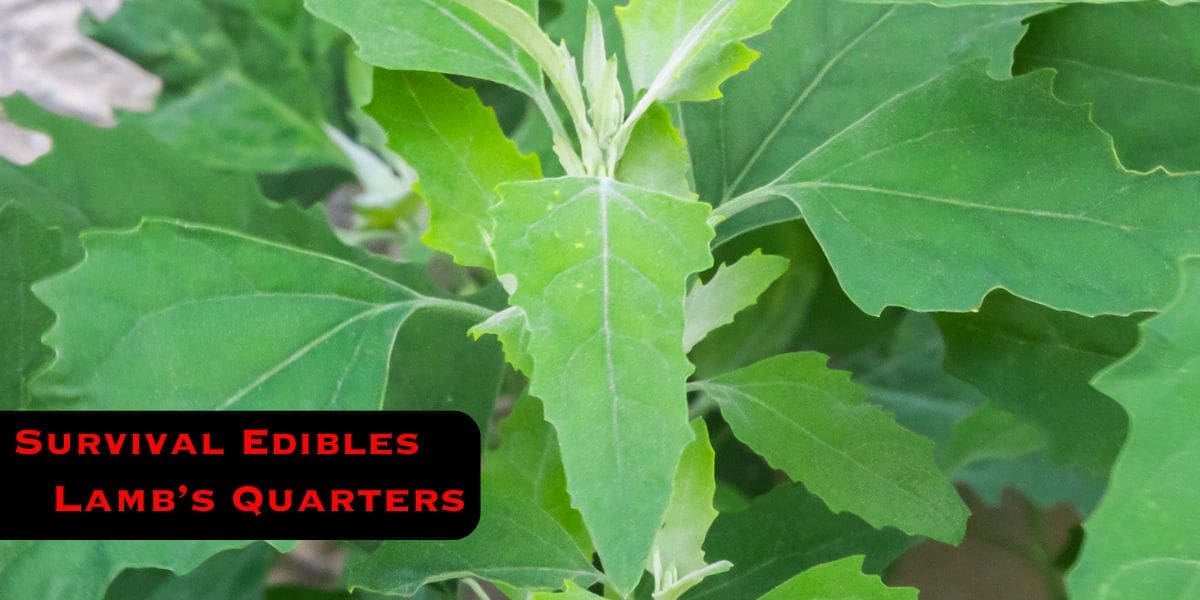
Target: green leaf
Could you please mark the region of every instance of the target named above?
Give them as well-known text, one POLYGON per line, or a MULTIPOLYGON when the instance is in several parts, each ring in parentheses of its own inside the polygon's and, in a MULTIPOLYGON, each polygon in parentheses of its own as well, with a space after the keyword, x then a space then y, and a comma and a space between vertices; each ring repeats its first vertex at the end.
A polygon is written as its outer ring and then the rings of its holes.
POLYGON ((1050 66, 1058 71, 1054 87, 1055 94, 1069 103, 1092 103, 1095 122, 1114 136, 1122 163, 1143 171, 1161 165, 1176 171, 1200 171, 1200 121, 1196 108, 1200 103, 1200 71, 1195 66, 1200 60, 1200 6, 1170 8, 1154 1, 1105 7, 1085 5, 1072 6, 1040 15, 1032 21, 1030 30, 1017 49, 1015 66, 1018 73, 1050 66))
POLYGON ((479 427, 483 444, 488 438, 488 431, 504 371, 504 360, 500 345, 491 340, 473 340, 467 332, 480 320, 481 315, 442 311, 418 311, 405 320, 397 335, 391 352, 386 392, 381 408, 385 410, 455 410, 465 412, 473 418, 479 427))
POLYGON ((1200 197, 1200 177, 1142 176, 1123 170, 1114 158, 1110 138, 1093 125, 1084 108, 1064 105, 1049 92, 1052 72, 1043 71, 999 83, 968 65, 899 95, 798 161, 770 185, 741 201, 742 205, 782 199, 806 219, 849 296, 868 313, 876 314, 889 304, 925 311, 973 309, 987 292, 998 287, 1052 307, 1088 315, 1135 312, 1165 305, 1178 282, 1177 257, 1200 248, 1200 206, 1189 199, 1200 197))
POLYGON ((969 416, 986 399, 976 388, 946 373, 944 368, 945 346, 942 334, 933 318, 926 314, 895 310, 886 311, 881 317, 871 317, 862 312, 843 296, 835 280, 826 282, 821 301, 807 318, 808 327, 797 335, 805 340, 804 348, 830 355, 830 365, 853 373, 853 380, 867 390, 872 401, 893 413, 900 424, 941 444, 951 437, 953 429, 958 421, 969 416))
POLYGON ((695 283, 685 298, 686 323, 684 337, 684 348, 689 351, 710 332, 725 324, 732 323, 736 314, 755 303, 760 295, 787 270, 789 261, 783 257, 763 254, 758 250, 729 265, 721 265, 709 281, 695 283))
POLYGON ((365 109, 388 133, 388 146, 416 169, 420 177, 419 187, 431 210, 429 231, 421 238, 427 245, 450 254, 459 264, 492 268, 492 254, 488 242, 494 225, 488 211, 497 201, 495 187, 501 182, 541 178, 536 155, 522 155, 513 143, 504 136, 492 110, 484 106, 474 92, 458 87, 441 75, 416 72, 390 72, 376 69, 373 100, 365 109))
POLYGON ((987 7, 952 9, 927 6, 876 6, 836 0, 793 2, 777 17, 774 29, 751 42, 763 55, 750 71, 728 82, 723 88, 724 98, 710 103, 683 105, 683 116, 700 195, 709 203, 720 204, 769 183, 801 158, 897 95, 959 64, 981 58, 991 59, 989 72, 998 77, 1009 74, 1013 49, 1026 30, 1020 21, 1044 9, 1040 7, 987 7))
POLYGON ((471 328, 470 333, 476 339, 489 334, 495 336, 502 345, 507 360, 513 368, 529 377, 533 374, 533 361, 528 350, 529 334, 527 317, 519 307, 510 307, 499 312, 471 328))
POLYGON ((555 431, 544 419, 542 403, 532 396, 524 395, 517 400, 512 413, 504 422, 502 429, 503 438, 500 447, 487 454, 484 487, 535 500, 547 514, 551 515, 574 540, 585 556, 591 556, 593 550, 581 515, 572 505, 566 489, 566 479, 555 431))
POLYGON ((696 366, 695 378, 706 378, 733 370, 780 353, 794 350, 808 321, 811 307, 821 299, 822 287, 838 289, 831 274, 827 275, 825 261, 820 249, 802 221, 792 221, 773 225, 750 232, 714 249, 715 262, 729 264, 758 250, 770 255, 781 256, 789 261, 788 270, 760 295, 756 303, 737 313, 732 323, 712 331, 690 351, 689 357, 696 366))
POLYGON ((656 104, 637 122, 617 169, 615 178, 623 182, 686 198, 694 197, 690 182, 690 161, 686 144, 671 121, 671 114, 665 107, 656 104))
POLYGON ((1080 561, 1068 578, 1073 598, 1185 598, 1195 596, 1197 577, 1200 573, 1200 542, 1194 534, 1200 524, 1193 484, 1200 475, 1200 446, 1195 432, 1200 423, 1195 403, 1200 391, 1200 259, 1193 257, 1182 263, 1187 282, 1164 312, 1140 325, 1141 339, 1132 354, 1098 374, 1093 383, 1099 390, 1117 399, 1130 415, 1129 438, 1115 466, 1108 490, 1096 511, 1085 523, 1086 536, 1080 561))
MULTIPOLYGON (((381 406, 390 349, 398 328, 416 309, 438 307, 458 310, 471 305, 431 298, 362 268, 337 259, 209 227, 148 220, 136 231, 120 233, 88 233, 83 238, 88 257, 77 267, 34 286, 35 293, 60 317, 44 339, 56 350, 56 359, 35 382, 35 392, 75 400, 73 407, 85 409, 160 408, 167 399, 177 408, 367 409, 381 406)), ((488 311, 476 307, 465 309, 482 317, 488 311)))
MULTIPOLYGON (((126 568, 154 568, 186 573, 199 566, 212 555, 223 550, 242 547, 248 543, 239 541, 0 541, 0 598, 36 598, 40 600, 74 600, 104 597, 104 591, 116 575, 126 568), (72 565, 71 569, 56 568, 55 565, 72 565)), ((275 543, 277 548, 286 549, 292 544, 275 543)))
POLYGON ((367 266, 429 294, 436 289, 427 279, 423 265, 403 265, 344 245, 333 232, 320 208, 301 210, 295 206, 274 204, 263 197, 252 175, 210 169, 194 163, 155 139, 142 125, 126 120, 114 128, 99 128, 77 120, 50 114, 21 98, 5 100, 5 110, 17 123, 49 133, 54 139, 53 151, 26 168, 18 168, 0 160, 0 203, 11 200, 46 225, 60 227, 64 233, 64 252, 74 261, 82 255, 76 236, 86 228, 133 228, 145 217, 166 217, 238 230, 248 234, 334 256, 367 266))
POLYGON ((602 597, 594 594, 585 589, 579 587, 572 582, 568 581, 564 590, 557 592, 539 592, 535 593, 530 596, 530 600, 603 600, 602 597))
MULTIPOLYGON (((360 589, 350 591, 313 588, 295 585, 277 585, 267 588, 264 594, 255 600, 393 600, 397 597, 389 594, 380 594, 360 589)), ((423 587, 414 594, 405 598, 409 600, 458 600, 456 590, 452 592, 436 587, 423 587)))
POLYGON ((0 298, 6 298, 5 309, 0 317, 0 409, 9 410, 20 408, 28 399, 28 383, 37 369, 44 365, 52 356, 51 352, 40 343, 41 334, 53 323, 53 314, 33 296, 29 288, 33 282, 65 267, 69 264, 61 254, 62 243, 60 234, 44 227, 10 200, 0 200, 0 298))
POLYGON ((408 541, 383 543, 374 553, 353 548, 347 569, 350 586, 409 596, 426 583, 473 576, 527 589, 551 589, 560 587, 566 579, 588 585, 600 579, 584 552, 588 542, 579 514, 570 505, 553 429, 543 420, 537 400, 527 396, 519 399, 512 415, 502 424, 503 440, 499 448, 486 454, 483 472, 482 516, 478 528, 464 539, 444 542, 408 541))
POLYGON ((969 512, 950 483, 940 472, 933 460, 932 442, 899 426, 890 414, 866 401, 866 391, 851 382, 849 374, 826 368, 826 356, 816 353, 795 353, 780 355, 694 385, 717 401, 723 416, 739 439, 826 501, 832 510, 853 512, 877 527, 892 525, 906 532, 953 543, 961 540, 969 512))
POLYGON ((790 0, 632 0, 629 4, 615 9, 625 40, 625 55, 635 91, 646 91, 644 99, 663 102, 712 100, 721 96, 719 86, 728 78, 748 68, 758 55, 740 42, 770 28, 771 22, 790 0))
POLYGON ((951 436, 939 449, 939 462, 947 473, 955 473, 966 465, 982 460, 1016 458, 1028 455, 1043 449, 1047 443, 1046 435, 1037 427, 1020 419, 1013 414, 996 407, 993 403, 985 403, 974 412, 955 423, 951 436))
MULTIPOLYGON (((470 9, 450 0, 417 0, 400 4, 386 0, 373 0, 351 3, 340 0, 306 0, 305 5, 311 12, 349 33, 359 46, 359 55, 365 62, 388 69, 440 72, 496 81, 531 95, 541 89, 542 75, 535 61, 496 26, 470 9)), ((514 4, 535 18, 538 4, 536 0, 512 0, 514 4)))
POLYGON ((262 600, 266 585, 268 573, 280 555, 269 545, 264 543, 256 543, 244 548, 227 550, 216 554, 189 573, 178 575, 166 570, 149 568, 129 569, 122 572, 109 586, 103 600, 262 600))
POLYGON ((529 352, 536 367, 529 392, 545 402, 547 419, 557 428, 573 504, 580 508, 614 589, 626 594, 636 586, 666 506, 680 453, 691 438, 687 425, 685 379, 691 370, 682 347, 684 286, 688 276, 712 263, 706 247, 713 233, 706 223, 708 206, 606 179, 565 178, 500 185, 501 202, 494 212, 497 224, 495 242, 497 271, 513 290, 510 301, 526 313, 530 327, 529 352))
POLYGON ((710 564, 706 562, 702 546, 709 528, 718 515, 712 504, 716 488, 714 472, 715 454, 710 442, 707 428, 701 418, 692 422, 692 429, 695 439, 684 448, 675 477, 671 498, 661 526, 656 536, 647 569, 656 576, 654 600, 675 600, 709 576, 727 571, 733 566, 725 560, 710 564))
MULTIPOLYGON (((957 6, 1000 5, 1041 4, 1041 0, 938 0, 936 4, 940 6, 953 7, 957 6)), ((1063 0, 1060 4, 1116 4, 1143 1, 1141 0, 1063 0)), ((855 0, 861 2, 888 4, 922 4, 929 3, 928 0, 855 0)), ((1160 0, 1165 4, 1175 6, 1194 2, 1197 0, 1160 0)))
POLYGON ((589 584, 600 578, 572 538, 553 517, 528 499, 514 494, 497 495, 493 489, 485 488, 481 501, 482 512, 480 523, 475 531, 464 539, 450 542, 384 542, 374 553, 352 548, 347 565, 347 579, 351 586, 388 594, 411 595, 423 584, 471 576, 502 582, 521 588, 543 589, 560 587, 565 579, 575 579, 589 584))
POLYGON ((216 168, 253 172, 280 172, 326 165, 346 165, 346 161, 322 129, 322 122, 339 120, 339 91, 346 85, 340 74, 345 54, 345 42, 330 35, 332 29, 308 15, 298 3, 185 0, 167 3, 150 0, 127 0, 115 16, 97 24, 91 35, 161 77, 165 86, 156 110, 148 115, 126 114, 123 118, 140 122, 160 141, 198 161, 216 168))
POLYGON ((1118 403, 1092 388, 1088 382, 1098 371, 1132 349, 1136 338, 1135 319, 1108 316, 1092 318, 1052 310, 1005 294, 990 294, 978 313, 944 314, 935 317, 946 339, 946 371, 975 386, 998 407, 1032 425, 1046 437, 1050 459, 1055 463, 1080 467, 1099 480, 1105 477, 1125 438, 1126 418, 1118 403))
POLYGON ((852 556, 813 567, 789 580, 762 596, 760 600, 916 600, 918 596, 916 588, 888 588, 877 575, 866 575, 862 573, 863 556, 852 556))
POLYGON ((876 530, 849 513, 834 514, 816 497, 797 484, 778 488, 755 500, 748 509, 719 516, 710 530, 704 546, 708 560, 728 560, 735 565, 729 573, 712 576, 685 597, 689 600, 754 600, 799 572, 816 565, 851 555, 866 554, 868 572, 877 573, 894 560, 909 544, 909 539, 894 529, 876 530))

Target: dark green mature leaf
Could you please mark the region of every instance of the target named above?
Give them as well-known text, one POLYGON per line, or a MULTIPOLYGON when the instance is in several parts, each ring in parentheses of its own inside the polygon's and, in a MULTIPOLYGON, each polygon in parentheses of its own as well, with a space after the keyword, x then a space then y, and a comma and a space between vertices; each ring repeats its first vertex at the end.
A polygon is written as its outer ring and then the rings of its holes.
MULTIPOLYGON (((78 600, 104 597, 104 591, 116 575, 126 568, 154 568, 186 573, 194 569, 215 553, 244 546, 248 542, 226 541, 0 541, 0 598, 35 598, 39 600, 78 600), (70 564, 72 568, 58 568, 70 564)), ((273 543, 278 548, 287 550, 292 544, 273 543)))
POLYGON ((497 271, 513 291, 510 302, 524 310, 530 325, 529 352, 536 367, 529 391, 545 402, 547 419, 557 427, 572 501, 581 510, 614 589, 626 594, 636 586, 669 497, 673 475, 683 446, 690 440, 684 382, 691 369, 682 347, 684 286, 688 275, 712 264, 707 245, 712 233, 706 222, 708 206, 606 179, 564 178, 499 186, 502 201, 494 212, 497 223, 495 243, 497 271))
POLYGON ((388 133, 388 145, 416 169, 420 178, 420 190, 431 210, 429 230, 421 239, 431 247, 451 254, 459 264, 492 268, 492 253, 488 243, 494 223, 488 211, 498 200, 494 189, 501 182, 541 178, 541 174, 536 155, 521 155, 514 144, 504 136, 493 112, 481 103, 475 93, 457 86, 437 73, 376 71, 372 102, 366 109, 388 133))
POLYGON ((486 443, 489 428, 504 369, 504 360, 500 345, 491 340, 473 340, 467 332, 480 320, 480 316, 439 311, 419 311, 406 319, 395 340, 389 362, 387 386, 382 406, 386 410, 458 410, 470 415, 479 427, 482 438, 486 443))
POLYGON ((728 573, 713 576, 685 596, 685 600, 753 600, 803 570, 822 563, 851 555, 867 554, 867 572, 878 573, 908 546, 910 539, 894 529, 877 530, 850 514, 834 514, 816 497, 797 484, 778 488, 759 498, 743 511, 720 514, 710 530, 705 543, 706 557, 709 561, 728 560, 735 565, 728 573))
POLYGON ((46 228, 11 200, 0 200, 0 410, 18 409, 28 399, 27 386, 35 371, 46 363, 53 354, 40 342, 41 335, 53 321, 53 313, 38 301, 29 288, 33 282, 66 267, 68 263, 61 253, 63 244, 59 233, 46 228))
POLYGON ((750 43, 763 54, 750 71, 731 80, 723 88, 724 98, 710 103, 684 105, 683 116, 701 198, 717 205, 768 183, 798 160, 897 95, 960 63, 988 57, 992 75, 1003 76, 1009 72, 1013 48, 1024 32, 1021 20, 1043 9, 1035 7, 946 9, 933 7, 874 6, 836 0, 811 0, 791 3, 776 20, 773 30, 750 43))
MULTIPOLYGON (((372 592, 360 588, 352 591, 342 590, 331 590, 292 585, 276 585, 268 588, 259 600, 394 600, 397 596, 372 592)), ((433 586, 421 587, 414 595, 406 596, 406 600, 458 600, 457 592, 433 586)))
POLYGON ((974 412, 955 423, 951 436, 938 449, 938 460, 945 472, 956 473, 965 466, 982 460, 1020 458, 1041 450, 1047 445, 1047 437, 1040 429, 991 403, 984 403, 974 412))
POLYGON ((269 544, 256 543, 244 548, 226 550, 212 556, 194 570, 185 574, 176 574, 166 570, 149 568, 127 569, 114 579, 103 596, 103 600, 262 600, 266 585, 268 573, 276 561, 278 554, 269 544))
POLYGON ((1200 247, 1200 205, 1190 200, 1200 196, 1200 177, 1142 176, 1122 170, 1112 154, 1111 139, 1092 124, 1083 108, 1064 105, 1049 93, 1052 72, 1044 71, 998 83, 971 67, 962 67, 898 96, 799 161, 772 183, 742 201, 784 199, 801 212, 829 257, 847 294, 865 311, 876 314, 889 304, 924 310, 965 310, 977 306, 988 290, 998 287, 1057 308, 1087 314, 1128 313, 1164 305, 1178 281, 1177 258, 1200 247))
POLYGON ((833 280, 824 288, 825 294, 808 319, 809 327, 800 335, 808 347, 831 355, 831 366, 854 372, 854 381, 866 389, 872 401, 893 413, 902 425, 940 444, 950 438, 956 423, 970 415, 985 399, 976 388, 946 373, 944 367, 945 343, 936 323, 927 314, 899 311, 888 311, 878 318, 865 315, 843 297, 832 297, 837 283, 833 280))
POLYGON ((345 82, 341 74, 346 42, 331 28, 308 15, 299 2, 247 2, 231 0, 159 2, 155 0, 127 0, 116 15, 98 24, 92 34, 97 40, 128 56, 163 79, 164 88, 157 110, 147 115, 128 115, 124 118, 142 122, 157 139, 197 161, 219 168, 253 172, 280 172, 325 165, 343 165, 347 162, 322 129, 323 122, 340 122, 338 101, 345 82))
POLYGON ((709 281, 695 283, 685 298, 685 317, 684 348, 689 351, 709 333, 719 327, 733 322, 735 315, 747 307, 754 305, 760 295, 787 270, 788 260, 780 256, 768 255, 755 251, 732 264, 720 266, 709 281))
POLYGON ((417 309, 468 310, 481 318, 489 312, 471 305, 428 297, 365 269, 337 259, 205 226, 149 221, 133 232, 85 234, 87 257, 78 267, 35 286, 35 293, 60 316, 45 338, 56 351, 56 359, 34 384, 37 393, 75 400, 78 408, 159 408, 168 400, 179 408, 378 408, 382 402, 390 349, 398 328, 417 309))
POLYGON ((108 130, 49 113, 22 99, 6 102, 6 112, 19 124, 49 133, 55 140, 53 151, 28 167, 22 169, 0 161, 0 196, 17 203, 44 223, 62 227, 68 235, 67 247, 78 248, 73 235, 88 227, 134 227, 143 216, 165 216, 250 230, 265 237, 270 230, 283 237, 289 228, 275 222, 285 221, 294 210, 269 210, 249 175, 216 172, 174 155, 171 149, 154 139, 141 125, 126 122, 108 130))
POLYGON ((741 42, 768 29, 773 19, 790 0, 632 0, 629 4, 615 9, 625 39, 625 55, 635 91, 645 91, 648 98, 662 102, 711 100, 721 96, 719 86, 728 78, 746 69, 758 55, 741 42))
POLYGON ((866 391, 851 382, 849 374, 826 368, 826 356, 816 353, 784 354, 694 385, 716 400, 737 437, 823 499, 835 511, 850 511, 877 527, 893 526, 910 533, 954 543, 961 539, 969 512, 950 483, 940 472, 933 460, 932 442, 899 426, 890 414, 866 401, 866 391))
MULTIPOLYGON (((339 0, 306 0, 305 5, 310 11, 349 33, 358 45, 360 58, 369 63, 386 69, 440 72, 467 76, 499 82, 531 95, 542 86, 542 75, 535 61, 498 28, 468 8, 449 0, 413 0, 402 4, 387 0, 372 0, 350 3, 339 0)), ((536 18, 538 0, 513 0, 513 4, 536 18)))
POLYGON ((976 386, 998 407, 1037 427, 1046 436, 1051 458, 1056 464, 1078 466, 1097 479, 1104 479, 1125 437, 1126 417, 1118 404, 1088 384, 1095 373, 1130 350, 1136 339, 1135 319, 1110 317, 1089 318, 1053 310, 1003 294, 991 294, 978 313, 937 315, 937 321, 945 336, 947 346, 946 371, 976 386))
POLYGON ((1200 477, 1200 440, 1195 433, 1200 423, 1195 403, 1200 396, 1200 259, 1192 257, 1182 264, 1188 280, 1166 311, 1141 325, 1141 338, 1136 350, 1122 361, 1102 371, 1094 381, 1097 388, 1117 399, 1130 415, 1130 437, 1115 466, 1107 492, 1098 509, 1085 524, 1086 535, 1079 563, 1068 579, 1073 598, 1194 598, 1200 569, 1200 542, 1194 533, 1200 525, 1200 512, 1195 501, 1194 484, 1200 477))
POLYGON ((581 549, 588 543, 578 512, 571 508, 553 430, 542 418, 537 400, 526 396, 519 401, 512 416, 502 425, 504 438, 500 447, 486 456, 483 474, 482 516, 477 530, 462 540, 443 542, 386 542, 373 552, 353 549, 348 567, 348 581, 351 586, 404 595, 413 594, 423 584, 471 575, 526 589, 558 588, 568 579, 587 585, 600 578, 581 549))
POLYGON ((126 121, 111 129, 100 128, 72 119, 51 114, 19 98, 5 101, 5 110, 16 123, 49 133, 54 139, 54 150, 30 166, 21 169, 0 160, 0 203, 11 200, 48 226, 62 227, 66 254, 76 261, 81 253, 76 234, 86 228, 132 228, 144 217, 166 217, 239 230, 248 234, 350 260, 397 279, 427 294, 437 290, 428 280, 421 265, 405 265, 368 255, 339 241, 319 209, 301 210, 292 205, 276 205, 262 197, 252 176, 206 168, 176 154, 152 136, 140 124, 126 121))
MULTIPOLYGON (((894 413, 898 423, 936 441, 935 453, 945 473, 954 480, 967 483, 991 504, 999 504, 1003 489, 1015 486, 1040 506, 1046 507, 1069 500, 1083 513, 1091 509, 1102 490, 1104 481, 1074 468, 1050 463, 1044 449, 1032 455, 1003 447, 1006 440, 959 436, 958 426, 973 417, 981 406, 991 406, 978 388, 945 372, 946 345, 938 325, 930 315, 890 309, 877 318, 864 314, 845 297, 830 273, 818 276, 825 282, 806 316, 806 327, 796 335, 801 348, 815 350, 831 355, 830 366, 854 372, 854 381, 869 391, 871 401, 894 413), (949 453, 955 453, 966 462, 958 461, 949 453)), ((1033 426, 1020 418, 1012 427, 1027 430, 1033 426)), ((1040 428, 1035 430, 1045 447, 1045 435, 1040 428)))
POLYGON ((1200 6, 1168 7, 1154 1, 1103 7, 1080 4, 1035 17, 1017 50, 1015 70, 1019 73, 1048 66, 1058 71, 1054 87, 1056 95, 1072 103, 1091 102, 1096 123, 1114 136, 1122 163, 1144 171, 1160 165, 1176 171, 1200 171, 1200 75, 1200 6))
POLYGON ((760 600, 916 600, 919 592, 914 588, 888 588, 877 575, 866 575, 862 573, 863 556, 852 556, 813 567, 794 577, 762 596, 760 600))

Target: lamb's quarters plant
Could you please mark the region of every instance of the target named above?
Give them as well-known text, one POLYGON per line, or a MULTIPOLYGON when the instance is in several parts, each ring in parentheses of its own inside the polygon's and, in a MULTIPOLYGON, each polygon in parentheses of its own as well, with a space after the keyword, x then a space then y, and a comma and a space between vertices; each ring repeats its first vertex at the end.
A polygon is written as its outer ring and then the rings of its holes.
POLYGON ((915 598, 914 589, 888 587, 885 569, 906 549, 927 539, 959 543, 969 514, 955 483, 994 499, 1010 485, 1042 505, 1065 500, 1090 520, 1071 591, 1080 598, 1187 597, 1195 568, 1191 467, 1200 270, 1200 181, 1197 149, 1200 42, 1196 7, 1151 3, 1055 7, 1027 2, 846 2, 839 0, 660 0, 539 2, 532 0, 335 0, 160 3, 132 0, 111 21, 91 24, 91 33, 165 79, 160 109, 104 130, 47 113, 21 97, 4 101, 13 122, 52 135, 56 150, 27 168, 0 164, 1 407, 5 408, 462 409, 484 432, 482 520, 462 541, 349 543, 342 592, 263 587, 263 574, 284 543, 210 542, 8 542, 0 545, 0 598, 447 598, 488 585, 521 599, 915 598), (269 201, 262 190, 307 201, 330 187, 313 172, 366 165, 404 204, 362 207, 348 220, 419 235, 427 248, 405 263, 344 244, 317 209, 269 201), (69 579, 57 565, 83 564, 69 579))

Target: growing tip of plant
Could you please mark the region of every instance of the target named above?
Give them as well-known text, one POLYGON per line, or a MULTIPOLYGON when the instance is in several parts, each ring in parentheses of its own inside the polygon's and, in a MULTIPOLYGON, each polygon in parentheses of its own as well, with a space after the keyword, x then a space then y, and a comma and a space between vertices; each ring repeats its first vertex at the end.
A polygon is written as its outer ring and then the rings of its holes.
POLYGON ((598 99, 597 94, 604 77, 608 58, 605 43, 603 25, 598 10, 593 3, 589 0, 587 10, 586 26, 583 50, 583 73, 584 85, 591 102, 595 104, 598 99))

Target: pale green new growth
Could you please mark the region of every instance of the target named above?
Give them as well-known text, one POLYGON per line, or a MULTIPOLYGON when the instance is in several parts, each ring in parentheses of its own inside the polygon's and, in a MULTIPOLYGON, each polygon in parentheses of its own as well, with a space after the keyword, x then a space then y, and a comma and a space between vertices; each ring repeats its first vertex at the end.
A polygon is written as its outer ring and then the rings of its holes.
POLYGON ((737 313, 755 303, 759 295, 787 270, 788 260, 782 257, 763 254, 758 250, 729 265, 722 265, 708 282, 697 282, 689 291, 685 301, 686 324, 684 338, 684 348, 689 351, 709 333, 721 326, 732 322, 737 313))
POLYGON ((706 562, 702 546, 710 526, 719 513, 711 506, 716 486, 714 471, 715 454, 710 442, 707 428, 702 419, 697 419, 691 424, 695 439, 684 448, 675 477, 671 498, 664 519, 655 539, 647 569, 655 578, 654 600, 675 600, 707 577, 727 571, 733 566, 727 561, 706 562))
POLYGON ((440 74, 413 72, 392 72, 376 70, 373 101, 365 108, 387 132, 389 146, 415 168, 420 178, 419 190, 431 209, 429 229, 421 240, 431 247, 449 253, 460 264, 491 268, 492 260, 489 242, 493 225, 489 210, 498 200, 494 189, 501 182, 541 178, 541 172, 536 155, 523 156, 503 134, 492 110, 484 106, 473 92, 460 88, 440 74))
POLYGON ((918 594, 916 588, 888 588, 877 575, 866 575, 862 573, 863 556, 850 556, 845 558, 813 567, 780 585, 761 597, 760 600, 917 600, 918 594))
POLYGON ((582 513, 613 588, 627 594, 637 584, 668 501, 679 454, 692 437, 688 429, 684 379, 692 371, 682 347, 684 286, 688 276, 712 263, 707 247, 712 233, 706 222, 709 206, 601 178, 566 178, 501 185, 494 244, 498 274, 516 280, 510 301, 526 313, 530 328, 529 351, 536 369, 529 392, 545 402, 546 416, 558 431, 572 502, 582 513))
POLYGON ((506 359, 513 368, 530 378, 533 374, 533 362, 528 352, 528 344, 529 334, 526 315, 519 307, 512 306, 491 316, 486 320, 472 327, 470 331, 471 335, 477 339, 484 335, 493 335, 501 342, 506 359))
POLYGON ((876 527, 891 525, 909 533, 921 535, 956 544, 963 536, 969 511, 935 463, 930 440, 902 428, 891 415, 866 400, 866 392, 851 381, 848 373, 827 369, 825 355, 809 352, 778 355, 745 368, 692 385, 717 400, 722 414, 738 438, 824 500, 834 511, 851 511, 876 527))
MULTIPOLYGON (((388 69, 426 71, 454 74, 496 81, 533 96, 542 88, 542 77, 537 62, 501 29, 469 8, 450 0, 412 0, 400 3, 389 0, 368 0, 350 3, 339 0, 306 0, 306 7, 316 15, 347 31, 357 43, 360 57, 368 63, 388 69)), ((512 0, 511 4, 536 19, 538 0, 512 0)))
POLYGON ((670 111, 660 105, 655 105, 644 115, 635 128, 616 169, 616 179, 623 182, 686 198, 695 197, 689 179, 691 166, 686 143, 672 123, 670 111))
POLYGON ((630 73, 634 88, 645 93, 632 114, 639 115, 653 102, 698 101, 720 98, 719 86, 727 79, 749 67, 759 55, 741 42, 768 29, 775 16, 787 5, 789 0, 635 0, 616 10, 624 35, 630 73))

